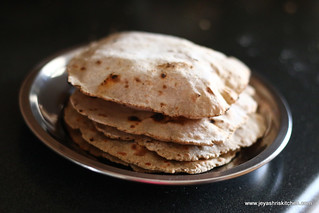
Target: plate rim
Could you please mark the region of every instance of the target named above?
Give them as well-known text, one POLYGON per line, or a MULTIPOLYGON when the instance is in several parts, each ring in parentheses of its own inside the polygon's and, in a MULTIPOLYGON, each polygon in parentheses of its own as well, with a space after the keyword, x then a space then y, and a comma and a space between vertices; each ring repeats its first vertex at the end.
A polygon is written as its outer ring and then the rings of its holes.
POLYGON ((253 171, 268 163, 276 157, 285 147, 288 143, 291 136, 293 125, 293 121, 291 112, 287 102, 280 92, 274 87, 262 76, 252 71, 252 75, 251 77, 263 84, 263 85, 272 95, 277 102, 276 103, 281 112, 281 124, 277 135, 272 144, 256 156, 249 160, 235 167, 219 173, 224 173, 230 170, 234 170, 232 173, 219 176, 208 172, 199 174, 190 175, 186 174, 186 175, 179 174, 169 175, 142 173, 127 170, 104 164, 100 162, 91 159, 67 147, 52 137, 49 133, 45 131, 37 121, 33 114, 29 97, 33 83, 43 67, 55 58, 73 52, 84 47, 82 46, 76 46, 59 52, 45 59, 33 68, 28 74, 21 85, 19 93, 19 105, 20 111, 27 125, 39 140, 56 153, 65 158, 83 167, 95 172, 121 179, 137 182, 166 185, 182 185, 201 184, 222 181, 238 177, 253 171), (255 163, 255 162, 258 158, 260 160, 255 163), (284 121, 285 125, 281 125, 284 121))

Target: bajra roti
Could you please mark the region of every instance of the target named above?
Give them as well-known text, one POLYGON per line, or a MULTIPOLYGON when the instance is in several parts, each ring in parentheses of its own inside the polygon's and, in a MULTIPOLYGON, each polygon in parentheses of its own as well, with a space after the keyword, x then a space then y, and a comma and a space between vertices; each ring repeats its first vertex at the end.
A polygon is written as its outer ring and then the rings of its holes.
MULTIPOLYGON (((230 138, 223 143, 220 143, 208 146, 184 145, 168 142, 159 141, 148 137, 136 135, 131 134, 120 131, 113 127, 107 126, 93 122, 97 130, 101 132, 108 137, 113 139, 130 140, 134 140, 139 144, 145 147, 151 151, 155 151, 159 155, 165 158, 170 160, 187 161, 195 161, 201 159, 207 159, 211 158, 216 157, 231 150, 236 150, 243 147, 251 146, 258 138, 262 137, 266 129, 265 119, 261 115, 256 113, 249 114, 249 119, 239 128, 236 131, 230 138)), ((74 113, 77 113, 74 109, 74 113)))
POLYGON ((110 139, 95 129, 91 121, 82 115, 74 116, 72 113, 68 114, 72 109, 69 104, 65 109, 64 120, 71 128, 80 130, 83 138, 85 140, 92 145, 109 154, 118 158, 126 163, 135 165, 144 169, 158 171, 168 173, 184 173, 195 174, 205 172, 214 168, 215 167, 223 165, 231 161, 231 159, 235 157, 236 152, 231 152, 219 157, 206 160, 191 161, 187 162, 177 161, 169 161, 166 159, 161 157, 154 152, 150 151, 136 143, 135 142, 110 139))
POLYGON ((187 40, 171 36, 141 32, 124 32, 114 34, 90 45, 71 60, 67 67, 69 82, 80 89, 84 94, 123 104, 162 113, 171 117, 181 116, 194 119, 222 115, 238 97, 248 84, 251 71, 240 61, 231 57, 227 57, 222 53, 195 44, 187 40))
MULTIPOLYGON (((256 111, 257 104, 253 98, 245 92, 242 93, 239 98, 224 115, 218 116, 212 118, 194 119, 189 119, 182 117, 171 118, 162 114, 146 111, 137 110, 118 104, 100 99, 87 96, 76 90, 69 99, 76 110, 83 115, 88 116, 89 119, 101 124, 117 128, 119 130, 132 134, 145 135, 158 140, 173 142, 184 144, 203 145, 212 145, 215 143, 225 142, 234 131, 248 119, 248 114, 256 111)), ((250 86, 248 90, 253 90, 250 86)))
POLYGON ((236 131, 228 140, 223 143, 219 144, 215 144, 212 146, 205 146, 183 145, 178 144, 174 143, 169 143, 153 140, 147 140, 135 139, 139 144, 146 147, 149 151, 155 151, 159 155, 169 160, 188 161, 195 161, 201 159, 205 159, 214 158, 219 156, 230 151, 238 150, 242 147, 247 147, 252 145, 258 138, 262 137, 266 129, 265 121, 263 117, 256 113, 254 113, 249 116, 249 118, 245 124, 236 130, 236 131))

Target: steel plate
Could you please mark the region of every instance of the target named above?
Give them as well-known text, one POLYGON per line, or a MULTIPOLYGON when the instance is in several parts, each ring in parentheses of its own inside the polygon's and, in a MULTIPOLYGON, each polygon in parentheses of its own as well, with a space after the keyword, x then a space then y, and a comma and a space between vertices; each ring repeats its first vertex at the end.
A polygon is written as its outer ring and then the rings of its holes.
POLYGON ((186 175, 176 174, 172 175, 139 173, 98 159, 86 153, 73 144, 67 134, 61 119, 62 110, 73 88, 67 82, 66 65, 72 56, 78 52, 82 48, 76 48, 68 50, 51 57, 40 64, 28 75, 20 89, 20 109, 27 124, 37 137, 46 145, 57 153, 77 164, 96 172, 118 178, 133 181, 155 184, 178 185, 195 184, 213 182, 225 180, 237 177, 253 171, 269 162, 279 154, 284 148, 288 142, 292 131, 292 118, 288 105, 284 99, 269 83, 259 76, 253 73, 251 79, 251 84, 255 87, 260 106, 259 111, 266 117, 268 128, 265 137, 260 140, 251 147, 242 149, 233 161, 226 165, 201 174, 191 175, 186 175))

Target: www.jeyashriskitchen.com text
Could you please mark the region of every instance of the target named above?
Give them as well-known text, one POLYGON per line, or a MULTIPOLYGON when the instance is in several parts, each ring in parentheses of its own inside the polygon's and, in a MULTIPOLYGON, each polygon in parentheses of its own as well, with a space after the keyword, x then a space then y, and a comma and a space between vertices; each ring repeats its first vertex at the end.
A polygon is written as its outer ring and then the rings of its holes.
POLYGON ((247 206, 262 206, 260 207, 269 206, 289 206, 296 205, 311 206, 312 204, 312 202, 308 201, 256 201, 254 202, 248 201, 243 203, 247 206))

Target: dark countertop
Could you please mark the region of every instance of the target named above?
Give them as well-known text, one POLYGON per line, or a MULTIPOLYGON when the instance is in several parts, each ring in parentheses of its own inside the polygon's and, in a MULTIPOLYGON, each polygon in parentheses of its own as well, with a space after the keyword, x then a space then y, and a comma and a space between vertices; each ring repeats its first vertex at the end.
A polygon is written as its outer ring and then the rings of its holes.
POLYGON ((1 103, 0 184, 0 212, 237 212, 270 212, 280 212, 286 210, 319 211, 319 31, 319 1, 254 1, 250 0, 234 1, 183 1, 183 3, 172 3, 168 1, 140 1, 113 1, 94 3, 90 1, 33 1, 29 3, 22 1, 13 1, 3 4, 0 9, 1 35, 0 43, 2 68, 0 82, 1 103), (60 50, 101 38, 111 32, 123 30, 139 30, 176 35, 187 38, 195 42, 237 57, 266 78, 280 91, 287 100, 291 108, 294 121, 291 140, 281 154, 268 164, 249 174, 233 179, 216 183, 193 186, 169 186, 149 185, 123 181, 89 171, 66 160, 49 149, 35 137, 24 122, 18 108, 18 91, 23 80, 30 70, 42 60, 60 50), (246 201, 311 201, 313 206, 244 206, 246 201))

